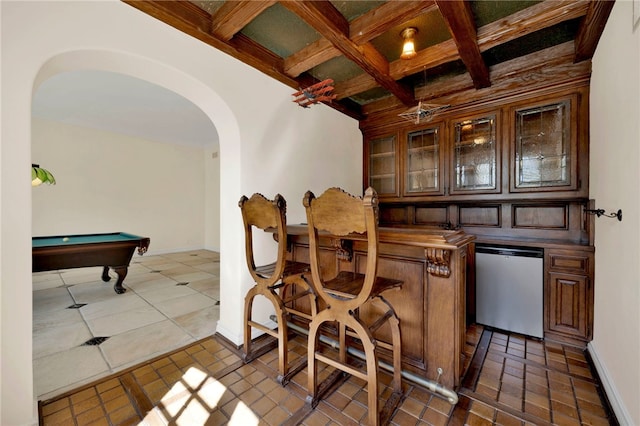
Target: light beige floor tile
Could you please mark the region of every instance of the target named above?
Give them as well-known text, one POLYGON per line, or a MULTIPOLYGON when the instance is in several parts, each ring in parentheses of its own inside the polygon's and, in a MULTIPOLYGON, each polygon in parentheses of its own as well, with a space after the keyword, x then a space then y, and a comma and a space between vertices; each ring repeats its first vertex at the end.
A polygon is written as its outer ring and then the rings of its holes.
POLYGON ((150 255, 152 256, 146 255, 139 257, 136 256, 132 258, 131 263, 134 264, 142 264, 148 267, 158 264, 164 264, 172 261, 160 255, 150 255))
POLYGON ((184 264, 193 267, 198 267, 196 266, 201 265, 210 264, 214 262, 210 259, 195 255, 191 257, 179 260, 184 264))
MULTIPOLYGON (((132 276, 149 273, 153 269, 148 266, 143 264, 137 263, 136 264, 132 263, 128 268, 127 272, 127 276, 125 280, 132 276)), ((114 270, 110 270, 110 275, 114 277, 118 276, 117 275, 114 270)))
POLYGON ((154 306, 168 317, 173 318, 215 305, 216 301, 199 293, 195 292, 196 293, 191 295, 165 300, 161 302, 154 303, 154 306))
POLYGON ((172 276, 172 278, 179 282, 185 282, 189 283, 215 277, 211 274, 203 271, 193 272, 193 268, 189 273, 178 275, 172 276))
POLYGON ((66 351, 39 358, 34 360, 34 382, 36 395, 41 395, 64 389, 66 386, 78 384, 77 383, 100 374, 106 375, 110 373, 109 368, 101 353, 100 349, 96 346, 79 346, 66 351))
POLYGON ((33 329, 34 357, 37 357, 37 375, 34 369, 34 379, 39 396, 46 399, 183 346, 213 334, 219 317, 219 306, 214 305, 219 298, 219 254, 204 249, 166 255, 134 256, 123 285, 129 290, 120 296, 112 290, 117 277, 114 271, 110 271, 111 281, 106 283, 101 280, 102 267, 33 273, 33 283, 48 287, 34 292, 33 329), (99 346, 77 346, 94 336, 112 336, 99 346), (174 276, 190 282, 188 286, 178 286, 174 276), (65 309, 75 303, 88 303, 80 309, 65 309), (65 364, 67 359, 75 360, 78 354, 84 356, 83 360, 65 364), (68 287, 58 287, 66 282, 76 284, 68 287), (87 361, 92 367, 84 368, 87 361), (166 316, 174 316, 170 321, 166 316), (80 369, 74 369, 77 363, 80 369))
POLYGON ((113 336, 138 328, 162 321, 168 319, 151 305, 147 305, 128 310, 111 315, 106 315, 91 319, 87 319, 87 324, 93 335, 94 336, 113 336))
POLYGON ((76 284, 69 287, 69 290, 77 304, 78 303, 82 303, 89 304, 103 301, 126 295, 126 294, 116 294, 113 288, 116 281, 112 278, 111 281, 105 282, 98 278, 97 280, 90 281, 76 284))
POLYGON ((219 293, 220 295, 220 285, 219 278, 211 278, 192 282, 187 286, 217 300, 220 300, 219 293))
POLYGON ((97 302, 88 304, 80 309, 82 315, 86 321, 108 315, 112 315, 130 310, 142 308, 148 306, 148 303, 138 295, 132 292, 128 292, 123 294, 118 295, 114 293, 113 297, 97 302))
POLYGON ((175 277, 193 273, 195 269, 191 267, 183 264, 180 264, 181 266, 174 268, 166 270, 161 271, 162 274, 168 277, 170 277, 176 279, 175 277))
POLYGON ((139 294, 148 291, 156 292, 162 289, 174 287, 178 284, 178 281, 164 276, 159 273, 151 273, 148 278, 144 276, 141 276, 128 281, 126 287, 139 294))
POLYGON ((215 334, 216 328, 220 315, 220 310, 219 306, 212 306, 175 317, 173 320, 181 327, 197 340, 199 340, 212 335, 215 334))
POLYGON ((220 273, 220 266, 219 262, 212 262, 194 266, 194 268, 202 271, 207 272, 217 277, 219 277, 220 273))
POLYGON ((179 262, 175 262, 171 260, 167 259, 166 260, 166 261, 162 263, 152 264, 154 265, 150 265, 146 264, 151 268, 152 271, 159 271, 165 273, 165 272, 174 270, 180 268, 188 268, 188 267, 179 262))
POLYGON ((56 327, 73 324, 80 323, 84 324, 84 320, 78 309, 72 309, 66 308, 64 309, 60 309, 49 311, 33 310, 33 323, 32 325, 34 334, 40 332, 46 333, 47 330, 56 327))
POLYGON ((54 354, 58 352, 67 351, 79 346, 94 337, 87 326, 84 322, 74 322, 39 330, 33 332, 33 358, 35 359, 54 354))
POLYGON ((33 310, 41 313, 65 309, 69 306, 75 304, 74 300, 66 287, 57 287, 57 288, 35 291, 32 296, 33 304, 33 310))
POLYGON ((184 346, 195 341, 192 337, 179 327, 169 320, 156 323, 114 336, 101 344, 100 347, 109 365, 113 368, 123 368, 143 361, 184 346))
POLYGON ((43 290, 58 287, 64 286, 65 284, 60 275, 57 271, 49 271, 45 272, 39 273, 34 273, 32 277, 32 290, 35 291, 43 290))
POLYGON ((103 269, 102 267, 92 267, 90 268, 81 268, 61 270, 60 274, 65 284, 69 285, 73 285, 75 284, 101 280, 103 269))
POLYGON ((154 305, 161 302, 186 296, 197 294, 198 292, 186 285, 177 285, 177 282, 170 286, 163 286, 158 288, 152 287, 148 287, 144 289, 136 289, 137 293, 148 302, 154 305))

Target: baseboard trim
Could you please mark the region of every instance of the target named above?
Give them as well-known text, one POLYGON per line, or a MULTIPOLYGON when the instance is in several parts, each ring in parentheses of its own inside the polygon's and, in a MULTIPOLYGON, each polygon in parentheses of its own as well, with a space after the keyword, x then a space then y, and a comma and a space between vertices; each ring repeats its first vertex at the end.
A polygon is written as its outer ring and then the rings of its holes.
POLYGON ((241 345, 242 345, 244 340, 243 335, 235 333, 235 332, 228 328, 223 324, 221 320, 218 321, 216 328, 215 334, 224 337, 228 341, 233 344, 239 347, 241 345))
POLYGON ((619 425, 630 425, 634 424, 632 418, 623 401, 605 365, 601 362, 597 348, 592 341, 587 344, 587 349, 591 358, 593 365, 596 370, 611 408, 619 425))

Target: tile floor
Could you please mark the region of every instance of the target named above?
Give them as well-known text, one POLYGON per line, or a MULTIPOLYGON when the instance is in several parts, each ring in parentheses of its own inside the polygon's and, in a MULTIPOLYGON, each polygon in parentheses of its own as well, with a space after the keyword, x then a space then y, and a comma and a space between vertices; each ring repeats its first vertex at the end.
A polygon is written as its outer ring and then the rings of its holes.
MULTIPOLYGON (((35 382, 40 402, 40 420, 43 425, 211 425, 226 424, 255 425, 353 425, 365 420, 367 412, 367 393, 362 381, 350 377, 313 410, 306 403, 306 368, 284 388, 277 383, 277 350, 272 350, 245 366, 237 349, 213 334, 218 316, 219 258, 215 252, 198 251, 158 256, 135 257, 125 282, 127 294, 115 295, 111 284, 100 281, 100 268, 34 274, 34 308, 34 360, 35 382), (109 337, 99 345, 82 346, 82 342, 95 337, 109 337), (81 308, 69 309, 72 304, 84 304, 81 308)), ((460 400, 455 406, 415 384, 405 381, 405 397, 391 419, 391 425, 618 425, 602 396, 601 387, 584 351, 570 346, 485 329, 472 324, 467 333, 465 376, 457 390, 460 400)), ((306 339, 297 337, 290 342, 291 361, 306 354, 306 339)), ((391 378, 384 372, 382 382, 387 385, 391 378)), ((382 397, 390 391, 382 385, 382 397)))
POLYGON ((134 255, 124 282, 127 292, 119 295, 112 290, 116 275, 112 272, 112 281, 105 283, 100 279, 102 267, 33 273, 33 352, 35 392, 40 400, 49 399, 66 391, 107 376, 157 356, 191 344, 213 334, 219 317, 219 254, 212 251, 198 250, 163 255, 145 256, 134 255))

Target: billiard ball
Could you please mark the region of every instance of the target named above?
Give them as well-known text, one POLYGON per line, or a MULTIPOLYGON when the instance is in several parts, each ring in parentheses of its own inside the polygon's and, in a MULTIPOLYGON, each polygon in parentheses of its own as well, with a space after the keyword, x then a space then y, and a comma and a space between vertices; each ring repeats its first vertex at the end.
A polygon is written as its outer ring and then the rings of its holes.
POLYGON ((63 242, 65 242, 69 241, 69 237, 65 237, 61 240, 63 240, 63 242))

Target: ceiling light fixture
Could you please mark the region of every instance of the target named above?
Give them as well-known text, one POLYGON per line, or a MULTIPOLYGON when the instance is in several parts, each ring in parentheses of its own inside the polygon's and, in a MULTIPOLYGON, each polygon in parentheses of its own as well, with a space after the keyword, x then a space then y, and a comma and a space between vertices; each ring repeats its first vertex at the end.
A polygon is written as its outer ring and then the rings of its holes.
POLYGON ((416 27, 407 27, 400 34, 404 40, 403 44, 402 51, 400 58, 405 59, 409 59, 414 58, 417 54, 415 48, 415 42, 414 38, 418 31, 416 27))
POLYGON ((416 107, 411 108, 405 112, 398 114, 398 116, 403 118, 415 124, 419 124, 423 122, 427 122, 431 120, 435 114, 450 107, 450 105, 427 104, 420 101, 416 107))

